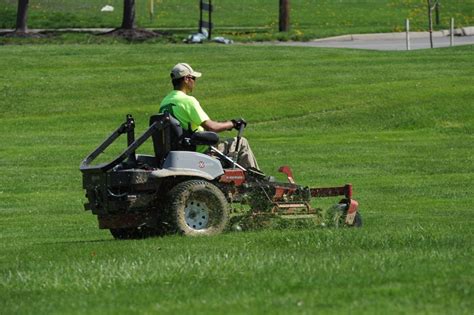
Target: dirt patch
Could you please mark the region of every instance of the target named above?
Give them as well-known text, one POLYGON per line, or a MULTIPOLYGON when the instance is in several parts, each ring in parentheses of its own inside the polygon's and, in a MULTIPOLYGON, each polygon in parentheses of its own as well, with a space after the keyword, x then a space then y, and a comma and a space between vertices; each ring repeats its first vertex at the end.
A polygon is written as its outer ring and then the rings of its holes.
POLYGON ((150 30, 135 28, 137 29, 125 29, 119 28, 105 33, 97 34, 103 36, 110 36, 123 38, 129 41, 143 41, 155 38, 158 38, 169 35, 169 34, 163 32, 159 32, 150 30))
POLYGON ((26 32, 14 31, 12 32, 6 32, 0 33, 0 37, 11 38, 46 38, 54 36, 52 34, 33 32, 26 32))

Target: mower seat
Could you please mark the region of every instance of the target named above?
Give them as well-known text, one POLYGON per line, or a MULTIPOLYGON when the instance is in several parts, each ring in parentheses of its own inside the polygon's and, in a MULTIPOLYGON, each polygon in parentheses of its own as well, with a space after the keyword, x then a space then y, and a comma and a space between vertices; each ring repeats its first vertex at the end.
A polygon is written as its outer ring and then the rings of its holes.
POLYGON ((207 131, 197 132, 183 129, 179 121, 169 113, 162 113, 150 117, 150 125, 160 120, 165 127, 152 134, 152 137, 155 154, 160 165, 161 165, 170 151, 196 151, 196 145, 214 145, 219 142, 219 138, 216 133, 207 131))

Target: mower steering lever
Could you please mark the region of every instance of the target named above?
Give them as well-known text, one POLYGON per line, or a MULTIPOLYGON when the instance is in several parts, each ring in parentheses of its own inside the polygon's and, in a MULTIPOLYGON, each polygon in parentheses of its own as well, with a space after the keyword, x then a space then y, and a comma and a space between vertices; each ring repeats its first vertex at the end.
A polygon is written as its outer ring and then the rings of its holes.
POLYGON ((236 145, 235 151, 238 152, 239 152, 240 142, 243 132, 246 126, 246 123, 244 120, 245 123, 241 123, 238 130, 236 145))

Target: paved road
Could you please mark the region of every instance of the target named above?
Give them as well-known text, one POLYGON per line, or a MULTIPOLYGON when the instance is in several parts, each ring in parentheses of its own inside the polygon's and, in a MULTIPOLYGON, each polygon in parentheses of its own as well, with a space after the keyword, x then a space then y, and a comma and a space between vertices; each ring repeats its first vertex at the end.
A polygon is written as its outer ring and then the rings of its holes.
MULTIPOLYGON (((321 47, 344 48, 376 50, 407 50, 406 37, 406 33, 388 33, 384 34, 347 35, 329 38, 314 40, 306 42, 274 42, 275 45, 290 46, 321 47)), ((418 33, 410 33, 410 49, 426 49, 430 48, 429 32, 420 32, 418 33)), ((433 48, 450 47, 450 37, 440 32, 436 32, 433 37, 433 48)), ((474 45, 474 36, 454 36, 453 41, 453 46, 466 45, 474 45)))

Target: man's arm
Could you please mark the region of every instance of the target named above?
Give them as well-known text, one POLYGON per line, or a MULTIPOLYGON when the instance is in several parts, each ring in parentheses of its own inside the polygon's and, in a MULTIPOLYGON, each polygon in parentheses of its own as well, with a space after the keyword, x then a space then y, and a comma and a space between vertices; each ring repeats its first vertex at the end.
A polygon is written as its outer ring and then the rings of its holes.
POLYGON ((231 121, 219 122, 209 119, 201 123, 201 125, 206 131, 219 132, 230 130, 234 127, 234 123, 231 121))

